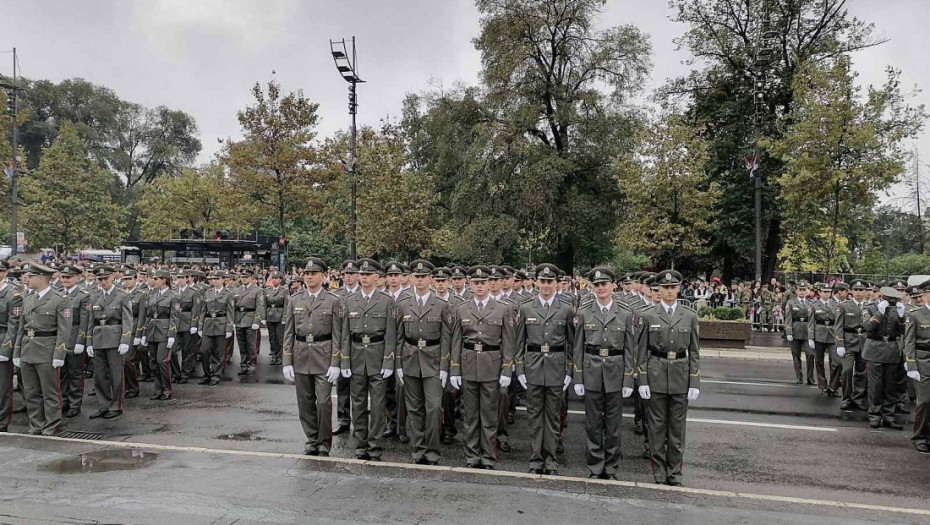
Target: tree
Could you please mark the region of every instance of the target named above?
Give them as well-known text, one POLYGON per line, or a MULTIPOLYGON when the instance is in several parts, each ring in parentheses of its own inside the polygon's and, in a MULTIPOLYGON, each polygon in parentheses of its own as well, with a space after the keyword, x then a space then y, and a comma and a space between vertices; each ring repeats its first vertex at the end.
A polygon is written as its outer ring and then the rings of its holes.
POLYGON ((698 135, 698 131, 677 115, 666 115, 645 130, 635 156, 621 158, 616 163, 621 186, 627 190, 621 207, 624 211, 618 238, 620 244, 648 254, 657 267, 673 267, 683 257, 707 253, 707 240, 713 228, 713 211, 720 194, 718 185, 710 180, 704 170, 709 157, 709 144, 698 135))
POLYGON ((816 258, 825 265, 819 269, 832 274, 846 249, 845 230, 848 224, 868 220, 855 212, 870 213, 878 192, 887 189, 904 172, 907 155, 902 141, 914 136, 921 130, 925 116, 922 107, 908 107, 901 93, 897 71, 889 70, 887 82, 879 88, 869 87, 867 95, 862 98, 847 57, 843 56, 831 61, 805 64, 800 70, 793 87, 792 120, 784 122, 779 139, 762 142, 785 166, 784 172, 778 179, 786 243, 784 252, 801 251, 801 245, 818 246, 823 256, 816 258))
POLYGON ((258 222, 263 216, 272 215, 278 235, 287 237, 290 223, 308 213, 318 204, 312 198, 317 175, 314 169, 315 151, 312 144, 318 119, 318 104, 310 102, 300 90, 283 95, 277 82, 270 81, 264 91, 257 82, 252 89, 254 104, 236 114, 244 136, 243 140, 237 142, 227 141, 223 159, 224 164, 229 170, 231 189, 244 198, 255 202, 253 221, 258 222))
POLYGON ((66 123, 61 126, 57 139, 45 152, 37 170, 20 181, 23 203, 22 214, 24 226, 31 244, 35 246, 55 246, 62 254, 89 247, 114 247, 122 241, 124 234, 122 227, 124 212, 120 207, 112 203, 108 189, 111 176, 90 159, 74 125, 66 123))
POLYGON ((213 231, 224 229, 245 229, 248 225, 246 218, 254 215, 247 202, 243 201, 239 194, 229 191, 229 183, 225 179, 222 166, 214 163, 199 170, 184 168, 179 176, 167 176, 159 178, 143 189, 143 196, 138 205, 141 212, 142 231, 146 238, 155 239, 177 238, 179 229, 199 230, 204 235, 211 235, 213 231))

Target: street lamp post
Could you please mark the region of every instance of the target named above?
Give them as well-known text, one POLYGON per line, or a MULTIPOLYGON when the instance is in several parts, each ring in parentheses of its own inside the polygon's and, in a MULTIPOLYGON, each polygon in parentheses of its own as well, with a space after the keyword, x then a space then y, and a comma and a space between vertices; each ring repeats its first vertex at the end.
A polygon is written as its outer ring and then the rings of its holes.
POLYGON ((11 117, 12 125, 12 151, 8 174, 11 180, 11 256, 16 256, 18 249, 17 221, 18 195, 18 163, 17 159, 18 147, 18 127, 17 118, 18 92, 21 88, 17 83, 17 52, 15 46, 12 50, 13 60, 13 70, 12 83, 0 82, 0 86, 9 89, 8 111, 11 117))
POLYGON ((358 154, 356 121, 357 107, 357 84, 365 82, 358 76, 355 37, 353 36, 351 42, 351 50, 349 50, 345 39, 338 41, 330 40, 331 51, 337 70, 349 84, 349 111, 351 118, 350 158, 345 168, 352 180, 350 211, 350 227, 351 233, 350 256, 353 260, 357 258, 357 219, 356 212, 358 171, 357 170, 358 154))
POLYGON ((754 217, 755 239, 755 280, 762 282, 762 180, 760 168, 760 160, 761 151, 758 143, 763 134, 763 129, 768 111, 765 99, 766 77, 766 72, 774 56, 773 40, 777 37, 777 32, 772 30, 768 0, 764 0, 762 6, 763 18, 758 37, 753 64, 753 93, 754 113, 753 117, 754 139, 754 156, 752 162, 747 161, 747 166, 753 178, 754 186, 754 217))

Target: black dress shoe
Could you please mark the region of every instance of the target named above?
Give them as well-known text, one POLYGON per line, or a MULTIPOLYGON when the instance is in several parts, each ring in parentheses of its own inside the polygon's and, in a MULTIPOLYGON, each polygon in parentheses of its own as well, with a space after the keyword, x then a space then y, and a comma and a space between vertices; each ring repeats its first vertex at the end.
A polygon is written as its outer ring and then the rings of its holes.
POLYGON ((382 458, 380 457, 371 457, 370 456, 369 461, 377 462, 381 462, 382 460, 382 458))
POLYGON ((236 374, 239 376, 244 376, 248 374, 248 370, 246 369, 242 369, 236 374))
POLYGON ((634 424, 634 428, 633 430, 635 435, 642 435, 643 433, 643 427, 641 422, 637 422, 634 424))
POLYGON ((559 474, 558 470, 554 469, 550 469, 552 470, 547 470, 543 473, 546 475, 553 476, 559 476, 559 474))
POLYGON ((217 386, 220 382, 220 380, 215 378, 209 380, 208 386, 217 386))
POLYGON ((480 465, 476 463, 466 463, 464 468, 480 469, 484 468, 480 465))
POLYGON ((847 402, 843 402, 840 406, 840 409, 844 411, 850 411, 852 410, 852 406, 851 404, 847 402))
POLYGON ((801 379, 797 379, 796 384, 800 384, 799 385, 803 384, 803 380, 801 379))
POLYGON ((136 398, 140 395, 139 391, 130 391, 125 394, 125 398, 128 399, 136 398))
POLYGON ((108 410, 104 409, 103 409, 94 413, 89 416, 89 419, 97 419, 105 417, 109 412, 108 410))
POLYGON ((346 432, 350 430, 350 425, 346 424, 339 424, 336 429, 333 430, 333 435, 338 435, 346 432))
POLYGON ((450 445, 454 443, 454 437, 448 434, 443 434, 440 439, 441 443, 446 445, 450 445))
POLYGON ((177 379, 176 384, 186 384, 188 383, 188 379, 186 378, 182 378, 178 380, 177 379))
POLYGON ((158 400, 161 398, 162 392, 156 392, 148 399, 153 400, 158 400))
MULTIPOLYGON (((78 416, 81 412, 81 410, 76 408, 73 408, 68 410, 68 411, 64 413, 65 417, 69 418, 73 418, 78 416)), ((90 419, 94 419, 93 415, 90 419)))
POLYGON ((437 461, 426 461, 425 465, 436 466, 440 463, 437 461))
POLYGON ((206 377, 198 381, 198 385, 209 385, 209 384, 211 381, 211 379, 207 377, 206 377))
POLYGON ((512 448, 509 442, 505 441, 500 443, 500 450, 503 452, 511 452, 512 448))
POLYGON ((930 446, 927 446, 929 445, 922 443, 918 443, 920 444, 915 445, 915 448, 919 453, 924 454, 930 454, 930 446))
POLYGON ((491 465, 484 465, 480 468, 482 468, 486 470, 495 470, 495 467, 491 465))
POLYGON ((870 427, 874 429, 880 428, 882 423, 880 421, 876 421, 872 420, 874 421, 870 421, 870 427))
POLYGON ((608 474, 605 479, 617 481, 618 479, 616 475, 614 474, 608 474))
POLYGON ((590 473, 588 476, 589 479, 603 479, 601 475, 590 473))
POLYGON ((541 469, 537 469, 531 468, 528 471, 528 473, 532 474, 541 475, 545 472, 541 469))
POLYGON ((355 459, 368 461, 372 459, 371 456, 366 453, 362 453, 364 454, 357 454, 355 455, 355 459))
POLYGON ((883 423, 884 426, 893 429, 898 430, 902 430, 904 426, 900 424, 895 421, 886 420, 883 423))
POLYGON ((807 385, 814 385, 815 383, 814 381, 808 380, 806 382, 807 385))
POLYGON ((110 420, 115 419, 121 416, 123 411, 119 410, 115 410, 117 411, 110 411, 101 417, 106 420, 110 420))
POLYGON ((428 462, 425 457, 421 457, 419 458, 415 459, 411 462, 414 464, 421 465, 426 465, 428 462))
POLYGON ((674 487, 681 486, 681 482, 677 481, 668 481, 667 484, 674 487))
POLYGON ((329 457, 329 452, 323 451, 318 451, 317 454, 318 457, 329 457))
POLYGON ((396 433, 395 429, 389 427, 389 428, 385 429, 382 435, 382 438, 386 438, 384 439, 390 438, 396 435, 396 433))
POLYGON ((172 399, 172 393, 170 392, 163 392, 159 397, 158 399, 164 401, 172 399))
POLYGON ((318 454, 319 453, 315 450, 309 449, 305 449, 304 454, 304 455, 311 456, 317 456, 318 454))
POLYGON ((410 442, 408 435, 404 434, 400 434, 398 437, 398 441, 403 444, 406 444, 410 442))

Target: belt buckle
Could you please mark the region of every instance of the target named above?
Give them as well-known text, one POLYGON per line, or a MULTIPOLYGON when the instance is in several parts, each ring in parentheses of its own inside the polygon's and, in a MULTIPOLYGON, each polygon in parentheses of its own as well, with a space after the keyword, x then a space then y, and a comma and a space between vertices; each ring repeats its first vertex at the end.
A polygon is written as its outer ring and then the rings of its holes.
POLYGON ((547 344, 545 344, 540 346, 540 352, 543 354, 548 354, 550 350, 550 346, 547 344))
POLYGON ((889 340, 889 336, 882 336, 883 343, 884 342, 888 342, 889 340))
POLYGON ((605 348, 601 348, 600 350, 599 348, 598 355, 601 357, 609 357, 610 349, 605 348))
POLYGON ((215 313, 210 313, 210 317, 212 318, 216 318, 217 314, 215 313))
POLYGON ((158 314, 153 314, 152 318, 154 319, 152 320, 156 320, 159 319, 158 314))
POLYGON ((26 331, 26 335, 31 338, 34 337, 35 337, 35 330, 33 329, 27 329, 26 331))
POLYGON ((675 359, 676 357, 676 352, 672 351, 668 351, 666 355, 667 359, 675 359))
POLYGON ((309 343, 313 343, 315 342, 313 334, 308 334, 306 337, 306 342, 309 343))
POLYGON ((483 346, 485 346, 481 343, 475 343, 474 346, 474 350, 479 353, 483 351, 483 346))
POLYGON ((363 335, 362 338, 362 343, 365 344, 369 344, 371 343, 371 339, 369 335, 363 335))
POLYGON ((421 350, 426 348, 427 344, 426 340, 422 339, 418 339, 417 344, 418 349, 422 349, 421 350))
POLYGON ((244 312, 245 310, 245 308, 241 307, 238 309, 240 312, 244 312))

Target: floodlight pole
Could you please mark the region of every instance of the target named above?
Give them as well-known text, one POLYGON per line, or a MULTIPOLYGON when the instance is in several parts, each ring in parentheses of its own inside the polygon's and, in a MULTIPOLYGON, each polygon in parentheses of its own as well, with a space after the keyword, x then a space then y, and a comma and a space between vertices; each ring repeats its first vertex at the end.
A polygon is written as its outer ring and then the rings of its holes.
POLYGON ((356 116, 357 112, 357 84, 365 81, 358 76, 355 39, 353 35, 351 57, 347 48, 345 39, 338 41, 330 40, 331 50, 337 70, 349 84, 349 111, 351 118, 350 157, 346 169, 352 179, 350 206, 350 229, 351 233, 350 256, 353 260, 357 258, 357 219, 358 153, 356 116))
MULTIPOLYGON (((11 256, 17 255, 18 249, 18 230, 17 223, 18 201, 18 165, 17 161, 18 147, 18 140, 17 105, 18 91, 15 87, 10 90, 12 98, 12 116, 11 114, 12 127, 11 194, 11 256)), ((17 75, 17 52, 15 46, 12 50, 13 58, 13 84, 16 85, 17 75)))

